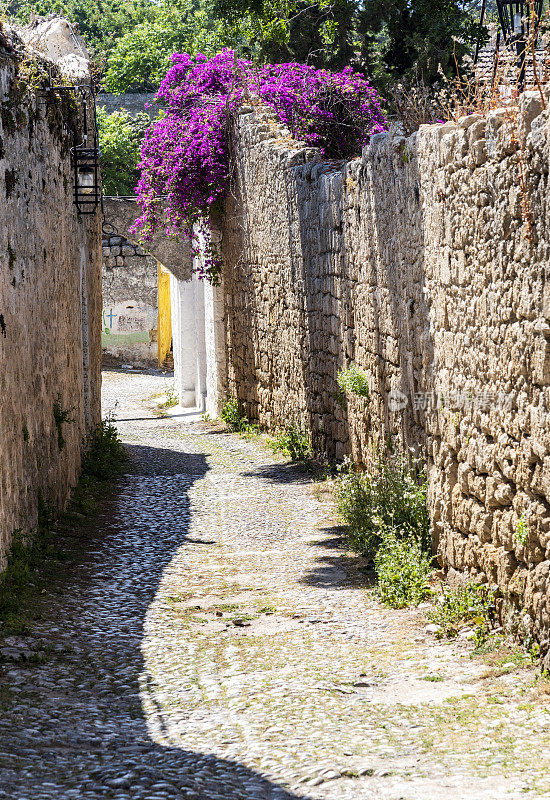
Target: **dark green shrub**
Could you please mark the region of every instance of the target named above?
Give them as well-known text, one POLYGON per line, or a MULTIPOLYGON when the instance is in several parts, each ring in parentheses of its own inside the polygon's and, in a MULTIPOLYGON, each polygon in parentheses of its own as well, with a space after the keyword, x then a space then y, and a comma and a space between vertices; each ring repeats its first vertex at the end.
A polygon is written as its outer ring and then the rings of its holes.
POLYGON ((305 462, 312 458, 312 449, 309 435, 300 428, 293 426, 289 426, 278 432, 269 442, 271 449, 275 452, 279 452, 293 461, 300 462, 305 462))
POLYGON ((422 466, 417 462, 409 462, 402 454, 391 454, 386 457, 377 456, 368 470, 359 471, 351 465, 346 465, 341 471, 335 487, 336 503, 341 517, 348 527, 348 535, 351 548, 369 558, 373 558, 380 545, 383 531, 390 529, 399 537, 411 537, 418 541, 423 552, 430 552, 431 546, 426 498, 427 484, 422 466))
POLYGON ((126 458, 126 453, 118 435, 116 427, 112 418, 108 417, 102 421, 88 438, 86 442, 86 451, 82 463, 82 476, 94 478, 99 481, 104 481, 108 480, 118 473, 126 458))

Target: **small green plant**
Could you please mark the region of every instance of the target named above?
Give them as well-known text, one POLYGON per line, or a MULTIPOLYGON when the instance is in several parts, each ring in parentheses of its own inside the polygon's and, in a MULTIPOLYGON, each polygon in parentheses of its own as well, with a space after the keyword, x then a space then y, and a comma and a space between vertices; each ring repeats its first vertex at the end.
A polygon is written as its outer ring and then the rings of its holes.
POLYGON ((401 152, 402 163, 407 164, 411 161, 413 157, 412 153, 408 148, 406 145, 404 145, 401 152))
POLYGON ((221 413, 221 418, 231 432, 242 432, 248 427, 248 419, 242 412, 238 400, 234 396, 227 399, 223 405, 221 413))
POLYGON ((431 571, 432 556, 422 550, 421 543, 414 537, 399 538, 393 529, 389 528, 383 532, 381 543, 374 557, 374 564, 378 579, 377 591, 382 603, 394 608, 403 608, 412 604, 417 605, 429 595, 428 577, 431 571))
POLYGON ((176 393, 173 385, 168 385, 168 386, 164 393, 165 400, 157 406, 161 410, 171 408, 177 405, 179 401, 178 397, 176 393))
POLYGON ((463 587, 451 588, 442 585, 438 601, 432 610, 428 612, 427 617, 433 623, 439 626, 440 630, 438 634, 439 638, 452 638, 457 636, 460 628, 466 625, 471 626, 474 630, 474 637, 477 645, 481 645, 496 622, 495 615, 495 592, 487 585, 471 583, 463 587))
POLYGON ((61 394, 58 395, 53 407, 53 413, 57 434, 57 442, 59 451, 63 450, 66 443, 63 433, 63 424, 75 422, 70 415, 71 414, 70 410, 64 410, 61 403, 61 394))
POLYGON ((525 511, 521 516, 518 522, 514 533, 514 537, 518 543, 524 546, 526 545, 528 536, 528 526, 525 511))
POLYGON ((86 439, 86 451, 82 463, 82 476, 94 479, 98 481, 108 481, 119 472, 126 459, 126 452, 119 438, 113 417, 108 415, 86 439))
POLYGON ((342 394, 353 394, 368 400, 370 397, 370 392, 367 374, 361 370, 356 366, 352 364, 347 370, 340 370, 337 376, 337 383, 342 394))
POLYGON ((269 444, 273 452, 279 452, 293 461, 300 462, 306 462, 311 459, 313 454, 309 435, 300 428, 293 426, 289 426, 284 429, 279 431, 274 437, 270 439, 269 444))

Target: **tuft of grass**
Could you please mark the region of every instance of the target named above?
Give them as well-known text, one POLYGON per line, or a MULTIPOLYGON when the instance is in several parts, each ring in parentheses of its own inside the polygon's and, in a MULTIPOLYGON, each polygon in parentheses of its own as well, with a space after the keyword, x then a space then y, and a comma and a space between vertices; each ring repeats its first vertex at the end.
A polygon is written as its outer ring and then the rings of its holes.
POLYGON ((176 394, 175 389, 173 385, 168 385, 168 386, 164 393, 164 401, 158 405, 158 410, 164 410, 175 407, 179 401, 178 395, 176 394))
POLYGON ((300 428, 293 426, 289 426, 277 432, 275 436, 269 439, 269 446, 275 453, 279 452, 293 461, 303 463, 307 462, 312 458, 313 454, 310 437, 305 431, 300 428))

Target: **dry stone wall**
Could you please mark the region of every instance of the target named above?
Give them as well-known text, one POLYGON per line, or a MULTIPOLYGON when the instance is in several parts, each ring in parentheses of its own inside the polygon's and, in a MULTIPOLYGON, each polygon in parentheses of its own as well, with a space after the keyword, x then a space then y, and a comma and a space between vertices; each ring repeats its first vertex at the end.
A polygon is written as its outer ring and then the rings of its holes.
POLYGON ((518 113, 508 108, 442 125, 424 126, 408 139, 392 133, 374 136, 360 158, 347 163, 328 162, 295 141, 263 109, 244 108, 234 121, 232 139, 233 176, 221 231, 224 263, 227 392, 238 396, 251 419, 270 429, 293 423, 309 429, 317 452, 365 461, 371 444, 410 447, 425 454, 429 471, 429 503, 435 544, 441 563, 454 579, 481 578, 499 585, 502 617, 534 634, 548 653, 550 628, 550 231, 547 197, 550 132, 548 117, 538 94, 526 93, 518 113), (348 398, 347 409, 338 402, 337 372, 353 363, 368 373, 370 399, 348 398))
MULTIPOLYGON (((100 378, 101 248, 98 215, 79 218, 74 204, 69 127, 80 124, 72 104, 55 92, 38 91, 21 81, 22 71, 37 54, 24 49, 16 35, 5 28, 0 33, 0 570, 5 566, 7 551, 15 531, 25 536, 37 529, 40 505, 46 504, 61 509, 79 476, 83 439, 100 420, 100 378)), ((52 62, 47 63, 55 81, 60 81, 52 62)))

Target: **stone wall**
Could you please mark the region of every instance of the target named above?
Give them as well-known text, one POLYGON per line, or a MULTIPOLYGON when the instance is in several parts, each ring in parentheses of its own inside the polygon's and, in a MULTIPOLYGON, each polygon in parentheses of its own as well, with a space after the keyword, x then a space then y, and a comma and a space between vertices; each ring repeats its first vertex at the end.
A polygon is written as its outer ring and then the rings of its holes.
POLYGON ((128 364, 145 367, 158 366, 157 334, 158 306, 158 267, 156 259, 146 253, 137 245, 119 235, 111 235, 103 233, 103 304, 101 336, 104 363, 109 365, 128 364))
POLYGON ((512 109, 492 111, 487 119, 474 115, 446 125, 425 126, 408 139, 392 134, 375 136, 359 158, 348 163, 321 162, 319 154, 290 139, 265 110, 244 108, 234 121, 232 138, 233 184, 227 198, 222 233, 224 266, 227 393, 239 396, 250 418, 269 430, 292 423, 310 429, 316 451, 366 461, 371 443, 411 447, 426 454, 429 472, 429 503, 435 544, 441 562, 455 579, 486 578, 500 587, 502 613, 533 632, 548 653, 550 626, 550 241, 547 197, 550 129, 538 95, 526 93, 518 116, 512 109), (337 401, 337 371, 353 363, 369 374, 370 400, 349 397, 346 409, 337 401))
MULTIPOLYGON (((15 531, 27 536, 37 528, 41 503, 60 509, 79 476, 83 439, 100 420, 100 362, 101 260, 99 215, 79 217, 74 204, 70 128, 82 124, 73 106, 57 92, 37 91, 19 80, 32 59, 43 64, 37 53, 26 50, 15 33, 5 25, 0 33, 0 474, 0 570, 5 566, 8 548, 15 531)), ((52 61, 43 63, 56 83, 61 79, 52 61)))

